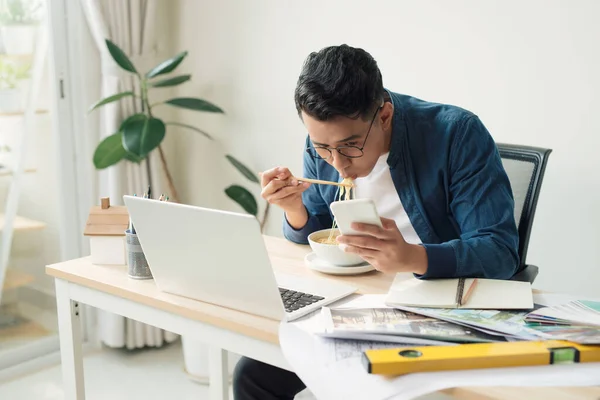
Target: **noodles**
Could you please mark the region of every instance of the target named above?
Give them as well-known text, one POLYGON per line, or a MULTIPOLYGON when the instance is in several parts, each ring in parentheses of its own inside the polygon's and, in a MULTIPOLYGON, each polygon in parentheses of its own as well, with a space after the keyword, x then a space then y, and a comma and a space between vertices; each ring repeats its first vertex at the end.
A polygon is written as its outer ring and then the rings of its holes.
MULTIPOLYGON (((339 192, 338 201, 348 200, 352 198, 354 193, 352 189, 354 188, 353 180, 350 178, 344 178, 342 182, 343 183, 351 184, 351 187, 343 186, 340 187, 339 192)), ((334 219, 332 227, 328 238, 324 238, 317 241, 320 243, 327 244, 337 244, 336 238, 335 231, 337 227, 335 219, 334 219)))

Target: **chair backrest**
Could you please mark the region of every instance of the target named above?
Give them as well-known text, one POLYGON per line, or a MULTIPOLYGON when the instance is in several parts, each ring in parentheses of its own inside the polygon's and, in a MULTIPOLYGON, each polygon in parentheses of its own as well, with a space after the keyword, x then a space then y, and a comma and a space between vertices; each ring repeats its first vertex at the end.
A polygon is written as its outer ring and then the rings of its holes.
POLYGON ((520 271, 525 267, 527 251, 535 213, 536 208, 548 158, 552 150, 543 148, 501 143, 497 143, 502 162, 510 181, 515 202, 515 220, 518 228, 519 240, 520 271))

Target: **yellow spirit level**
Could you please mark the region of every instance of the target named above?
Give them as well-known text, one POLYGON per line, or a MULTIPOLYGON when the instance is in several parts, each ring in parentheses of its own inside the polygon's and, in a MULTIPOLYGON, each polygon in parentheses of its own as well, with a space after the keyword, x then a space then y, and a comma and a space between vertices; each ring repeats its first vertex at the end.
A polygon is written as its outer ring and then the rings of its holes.
POLYGON ((420 347, 372 350, 364 351, 362 360, 365 367, 370 374, 390 375, 402 375, 408 373, 476 369, 573 363, 594 362, 600 362, 600 345, 581 345, 565 341, 551 340, 549 341, 533 341, 467 344, 455 346, 424 346, 420 347))

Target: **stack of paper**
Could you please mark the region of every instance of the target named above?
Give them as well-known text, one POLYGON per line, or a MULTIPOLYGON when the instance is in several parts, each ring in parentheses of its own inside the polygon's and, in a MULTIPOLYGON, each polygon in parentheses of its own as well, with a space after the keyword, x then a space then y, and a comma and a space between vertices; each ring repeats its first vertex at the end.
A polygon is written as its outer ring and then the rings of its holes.
POLYGON ((531 325, 531 329, 537 333, 540 337, 547 339, 568 340, 576 343, 587 344, 600 344, 600 302, 578 300, 559 305, 541 308, 526 315, 525 320, 531 325))
MULTIPOLYGON (((490 335, 495 335, 507 338, 507 340, 537 340, 536 332, 531 330, 525 320, 526 311, 481 310, 449 309, 439 309, 419 307, 406 307, 398 306, 399 309, 410 312, 449 322, 471 328, 490 335)), ((539 308, 542 306, 536 305, 534 306, 539 308)))
MULTIPOLYGON (((323 330, 316 335, 327 338, 395 343, 403 346, 418 345, 456 345, 462 343, 493 342, 532 340, 565 340, 583 344, 600 344, 600 302, 579 300, 548 306, 533 303, 531 309, 475 309, 456 307, 438 308, 447 303, 442 297, 450 298, 451 289, 443 297, 444 289, 437 293, 434 289, 455 286, 448 281, 441 281, 434 285, 425 285, 410 280, 402 282, 397 279, 386 295, 362 296, 341 306, 322 308, 321 319, 323 330), (426 306, 410 306, 401 303, 430 303, 426 306)), ((519 288, 521 300, 504 301, 502 306, 519 308, 529 303, 529 289, 519 288)), ((480 306, 487 301, 484 291, 475 298, 480 306)), ((493 296, 487 299, 496 298, 487 305, 498 304, 498 297, 493 296)), ((491 292, 495 291, 496 283, 490 283, 491 292)))
POLYGON ((429 345, 450 345, 458 343, 496 342, 505 341, 502 337, 490 335, 471 328, 402 310, 387 307, 371 308, 336 308, 322 307, 322 315, 325 326, 325 331, 322 336, 338 338, 372 340, 429 345))
POLYGON ((543 326, 535 326, 531 328, 541 339, 552 340, 564 340, 582 344, 600 344, 600 328, 596 327, 576 326, 555 325, 553 326, 541 325, 543 326))
POLYGON ((600 344, 600 303, 587 301, 576 301, 550 307, 534 306, 535 310, 531 312, 495 310, 436 309, 420 307, 397 307, 402 310, 457 324, 492 335, 500 335, 510 341, 517 340, 564 340, 582 344, 600 344))
POLYGON ((560 305, 542 308, 529 313, 526 317, 526 322, 536 322, 548 324, 571 325, 600 326, 600 302, 580 300, 560 305))

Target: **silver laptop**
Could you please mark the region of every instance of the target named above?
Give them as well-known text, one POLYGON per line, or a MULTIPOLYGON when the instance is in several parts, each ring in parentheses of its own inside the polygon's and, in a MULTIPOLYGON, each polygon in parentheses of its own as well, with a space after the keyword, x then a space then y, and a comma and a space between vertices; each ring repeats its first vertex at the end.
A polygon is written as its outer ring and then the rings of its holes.
POLYGON ((355 292, 357 288, 325 279, 311 279, 277 273, 272 268, 258 222, 253 215, 223 211, 130 196, 123 197, 157 286, 162 291, 278 320, 294 320, 355 292))

